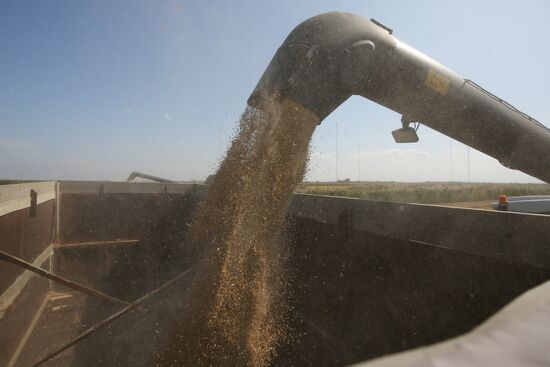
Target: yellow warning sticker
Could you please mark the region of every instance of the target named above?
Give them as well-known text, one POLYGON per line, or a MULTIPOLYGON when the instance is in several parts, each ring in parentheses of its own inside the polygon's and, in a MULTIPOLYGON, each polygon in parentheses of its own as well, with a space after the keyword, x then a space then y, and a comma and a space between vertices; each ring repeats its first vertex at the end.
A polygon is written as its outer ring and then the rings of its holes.
POLYGON ((427 77, 424 83, 428 87, 442 95, 446 95, 448 91, 450 82, 448 79, 443 76, 432 70, 429 70, 427 77))

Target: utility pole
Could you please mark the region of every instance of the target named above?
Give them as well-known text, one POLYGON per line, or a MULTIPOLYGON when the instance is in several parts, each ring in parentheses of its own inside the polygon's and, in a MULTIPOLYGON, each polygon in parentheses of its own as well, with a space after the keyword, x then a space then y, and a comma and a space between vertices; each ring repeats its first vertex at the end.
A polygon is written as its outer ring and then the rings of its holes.
POLYGON ((335 165, 335 182, 339 181, 338 180, 338 122, 336 122, 336 131, 335 136, 336 140, 335 144, 336 148, 336 152, 335 157, 336 158, 335 165))
POLYGON ((468 165, 467 163, 468 173, 468 183, 472 182, 471 181, 470 172, 470 147, 468 147, 467 150, 467 161, 468 165))
POLYGON ((358 182, 362 181, 361 180, 361 147, 359 143, 358 156, 358 182))
POLYGON ((453 151, 452 138, 450 141, 450 181, 452 184, 453 180, 453 151))

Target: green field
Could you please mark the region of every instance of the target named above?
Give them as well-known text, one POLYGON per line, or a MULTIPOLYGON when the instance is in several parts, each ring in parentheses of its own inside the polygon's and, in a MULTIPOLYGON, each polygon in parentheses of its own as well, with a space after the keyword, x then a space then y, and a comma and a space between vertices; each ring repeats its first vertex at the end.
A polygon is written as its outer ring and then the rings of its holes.
POLYGON ((409 183, 379 182, 339 183, 302 183, 296 191, 302 193, 360 198, 375 200, 432 204, 439 203, 451 203, 474 202, 491 200, 495 202, 500 194, 505 194, 509 196, 536 195, 550 195, 550 184, 507 184, 485 183, 409 183))

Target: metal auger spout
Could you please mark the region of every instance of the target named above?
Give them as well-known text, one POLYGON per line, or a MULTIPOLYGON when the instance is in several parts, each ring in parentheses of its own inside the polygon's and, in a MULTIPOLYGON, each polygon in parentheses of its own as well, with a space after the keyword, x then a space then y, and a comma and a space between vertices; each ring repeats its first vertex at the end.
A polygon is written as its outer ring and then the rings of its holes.
POLYGON ((398 142, 415 142, 414 136, 404 136, 412 132, 407 123, 417 122, 421 123, 493 157, 509 168, 518 169, 543 181, 550 182, 550 130, 542 124, 476 84, 395 38, 392 30, 379 22, 349 13, 331 12, 310 18, 299 25, 292 31, 274 56, 248 101, 251 106, 261 107, 265 96, 289 98, 312 111, 322 120, 352 95, 360 95, 402 114, 403 127, 394 136, 398 142))

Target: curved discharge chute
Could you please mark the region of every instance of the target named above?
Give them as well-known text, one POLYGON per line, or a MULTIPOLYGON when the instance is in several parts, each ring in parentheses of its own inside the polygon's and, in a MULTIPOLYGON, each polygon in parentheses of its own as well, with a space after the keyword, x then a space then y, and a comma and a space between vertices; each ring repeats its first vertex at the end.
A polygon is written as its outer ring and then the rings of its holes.
POLYGON ((550 182, 550 130, 536 120, 472 82, 392 36, 393 31, 379 22, 349 13, 330 12, 308 19, 293 30, 276 53, 248 101, 251 106, 260 107, 266 96, 279 96, 288 98, 311 110, 322 120, 352 95, 360 95, 402 114, 403 128, 393 132, 397 142, 413 142, 418 140, 414 131, 408 124, 415 122, 421 123, 493 157, 509 168, 517 169, 546 182, 550 182))

